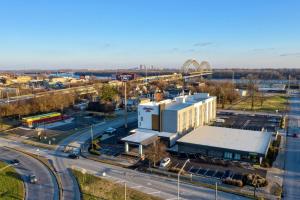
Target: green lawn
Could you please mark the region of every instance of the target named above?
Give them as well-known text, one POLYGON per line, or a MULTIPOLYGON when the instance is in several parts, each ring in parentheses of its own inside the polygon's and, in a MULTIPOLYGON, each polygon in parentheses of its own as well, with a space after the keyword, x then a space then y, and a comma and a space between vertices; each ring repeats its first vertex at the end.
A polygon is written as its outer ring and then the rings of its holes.
MULTIPOLYGON (((83 174, 79 171, 75 170, 73 170, 73 174, 74 174, 77 180, 80 187, 81 193, 82 191, 83 200, 118 200, 125 199, 124 193, 125 189, 124 184, 115 183, 106 179, 101 178, 88 174, 83 174)), ((127 188, 127 200, 161 200, 161 198, 146 194, 139 191, 127 188)))
MULTIPOLYGON (((0 199, 3 200, 20 200, 24 199, 24 186, 22 181, 20 177, 12 167, 8 167, 0 171, 0 199)), ((0 169, 8 165, 0 161, 0 169)))
MULTIPOLYGON (((261 102, 258 100, 255 101, 253 110, 256 111, 260 111, 275 112, 275 110, 278 110, 280 112, 286 110, 287 100, 287 96, 283 95, 273 95, 275 96, 265 97, 265 99, 262 106, 261 107, 261 102)), ((251 98, 247 98, 247 99, 237 104, 232 106, 230 109, 237 110, 245 110, 250 111, 251 109, 251 98)))

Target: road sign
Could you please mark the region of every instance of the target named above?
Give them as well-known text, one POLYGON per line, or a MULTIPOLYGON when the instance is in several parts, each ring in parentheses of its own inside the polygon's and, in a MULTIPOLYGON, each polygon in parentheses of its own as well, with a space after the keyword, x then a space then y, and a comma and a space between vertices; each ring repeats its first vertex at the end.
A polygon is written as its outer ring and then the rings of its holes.
POLYGON ((123 74, 118 74, 116 75, 116 79, 120 81, 125 82, 132 80, 136 79, 135 78, 135 74, 131 73, 121 73, 123 74))

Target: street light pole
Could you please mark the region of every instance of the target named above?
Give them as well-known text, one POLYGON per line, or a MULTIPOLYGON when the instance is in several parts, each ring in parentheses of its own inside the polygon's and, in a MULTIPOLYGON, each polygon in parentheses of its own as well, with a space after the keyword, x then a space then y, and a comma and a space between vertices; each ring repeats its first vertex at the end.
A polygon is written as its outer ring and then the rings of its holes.
POLYGON ((91 147, 93 151, 93 129, 91 124, 91 147))
POLYGON ((127 128, 127 84, 125 81, 124 84, 125 89, 123 90, 125 90, 124 94, 125 92, 124 96, 125 100, 124 98, 125 110, 125 128, 127 128))
POLYGON ((218 185, 216 181, 215 186, 215 200, 217 200, 218 196, 217 198, 217 192, 218 188, 217 190, 218 185))
POLYGON ((182 167, 178 173, 178 177, 177 188, 177 199, 179 200, 180 198, 180 175, 187 163, 191 161, 188 159, 187 159, 182 167))

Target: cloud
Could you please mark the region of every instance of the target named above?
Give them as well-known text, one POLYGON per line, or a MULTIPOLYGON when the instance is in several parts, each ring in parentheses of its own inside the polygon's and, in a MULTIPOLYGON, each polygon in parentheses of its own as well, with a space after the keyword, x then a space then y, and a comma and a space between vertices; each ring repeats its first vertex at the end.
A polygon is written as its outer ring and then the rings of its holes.
POLYGON ((282 57, 291 56, 293 56, 300 57, 300 53, 298 52, 294 53, 287 53, 279 55, 282 57))
POLYGON ((258 49, 253 49, 253 51, 271 51, 276 49, 274 48, 256 48, 258 49))
POLYGON ((197 47, 203 47, 208 46, 214 44, 211 42, 203 42, 199 43, 195 43, 194 46, 197 47))
POLYGON ((193 49, 188 49, 184 52, 195 52, 197 50, 193 49))
POLYGON ((106 43, 102 46, 105 48, 107 48, 111 47, 111 44, 110 43, 106 43))

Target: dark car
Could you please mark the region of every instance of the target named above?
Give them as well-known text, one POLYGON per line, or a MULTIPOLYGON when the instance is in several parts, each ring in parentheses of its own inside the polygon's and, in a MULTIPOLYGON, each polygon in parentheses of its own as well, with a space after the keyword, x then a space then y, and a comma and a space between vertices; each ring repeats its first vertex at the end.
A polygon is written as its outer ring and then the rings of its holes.
POLYGON ((37 183, 37 179, 35 175, 29 175, 29 182, 33 184, 37 183))
POLYGON ((17 159, 12 159, 14 160, 11 160, 10 164, 15 165, 17 165, 21 162, 17 159))
POLYGON ((68 157, 72 159, 79 159, 79 155, 75 154, 69 154, 68 157))

